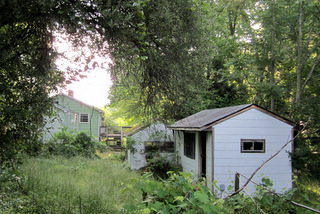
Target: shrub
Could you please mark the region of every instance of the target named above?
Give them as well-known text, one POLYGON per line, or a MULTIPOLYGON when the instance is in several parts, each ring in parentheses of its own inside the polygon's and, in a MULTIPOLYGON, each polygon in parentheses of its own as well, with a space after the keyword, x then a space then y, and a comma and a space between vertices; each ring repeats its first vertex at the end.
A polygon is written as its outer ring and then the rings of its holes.
POLYGON ((170 176, 168 176, 168 172, 172 171, 178 173, 176 172, 182 171, 182 167, 181 165, 168 160, 167 158, 160 155, 160 153, 153 153, 147 155, 147 168, 146 166, 147 171, 148 171, 152 172, 154 177, 157 179, 166 179, 170 176))
POLYGON ((319 172, 320 164, 320 147, 319 138, 308 138, 304 139, 298 138, 295 141, 295 151, 291 154, 293 166, 297 175, 303 175, 301 176, 306 177, 315 178, 316 179, 320 177, 320 170, 319 172))
POLYGON ((54 134, 53 138, 49 142, 45 144, 43 150, 43 155, 47 156, 48 155, 59 155, 67 157, 73 157, 79 155, 88 158, 97 158, 96 151, 97 149, 101 152, 105 151, 107 147, 102 145, 98 142, 92 137, 83 132, 71 132, 66 129, 63 129, 59 132, 54 134))
MULTIPOLYGON (((189 173, 180 172, 179 174, 171 172, 170 171, 168 179, 160 181, 152 179, 152 173, 143 174, 140 180, 135 186, 137 188, 142 192, 143 202, 134 207, 130 206, 126 207, 126 211, 129 213, 199 213, 197 214, 206 213, 297 213, 306 212, 306 210, 301 210, 294 206, 291 202, 296 190, 294 189, 283 194, 278 194, 271 191, 272 181, 266 177, 261 180, 263 184, 256 187, 256 192, 252 195, 246 195, 241 192, 235 195, 222 199, 213 194, 209 188, 205 186, 205 183, 195 182, 191 174, 189 173)), ((309 198, 307 194, 304 198, 309 198)), ((129 189, 134 187, 128 186, 129 189)))
POLYGON ((142 191, 142 195, 144 200, 143 202, 134 207, 126 207, 126 211, 130 213, 205 213, 218 213, 227 210, 222 205, 222 203, 218 203, 217 205, 213 205, 216 200, 214 196, 208 188, 200 183, 195 183, 192 178, 192 174, 181 172, 178 174, 171 172, 169 174, 169 178, 160 182, 152 179, 152 173, 145 173, 135 187, 142 191))

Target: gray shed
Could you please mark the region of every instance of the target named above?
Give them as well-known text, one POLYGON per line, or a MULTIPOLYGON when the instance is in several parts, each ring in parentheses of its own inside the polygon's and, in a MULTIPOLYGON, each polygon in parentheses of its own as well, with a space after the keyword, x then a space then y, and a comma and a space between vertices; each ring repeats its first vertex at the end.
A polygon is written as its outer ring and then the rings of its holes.
MULTIPOLYGON (((293 138, 293 123, 290 121, 256 105, 252 104, 247 104, 223 108, 205 110, 178 121, 169 127, 175 131, 174 133, 176 148, 178 154, 184 171, 191 172, 197 176, 205 176, 209 186, 212 186, 213 180, 217 181, 218 186, 224 187, 233 186, 234 179, 237 172, 241 174, 240 181, 240 186, 246 181, 246 177, 248 177, 265 161, 279 150, 283 146, 293 138)), ((279 192, 292 187, 292 174, 291 159, 288 153, 292 151, 292 145, 290 142, 279 154, 260 170, 258 174, 254 177, 253 181, 260 184, 262 176, 266 176, 274 182, 273 188, 279 192)), ((254 185, 252 182, 247 189, 248 193, 254 192, 254 185)))

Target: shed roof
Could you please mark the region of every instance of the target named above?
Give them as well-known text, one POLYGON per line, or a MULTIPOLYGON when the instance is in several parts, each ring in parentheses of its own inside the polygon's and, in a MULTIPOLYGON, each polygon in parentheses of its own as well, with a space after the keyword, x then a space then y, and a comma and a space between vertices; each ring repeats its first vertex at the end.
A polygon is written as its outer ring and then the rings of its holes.
POLYGON ((241 105, 229 107, 213 109, 204 110, 185 118, 174 123, 168 127, 172 129, 191 130, 195 130, 202 131, 207 129, 214 125, 248 110, 254 108, 259 110, 288 124, 294 126, 293 122, 290 121, 265 109, 258 106, 254 104, 244 104, 246 105, 241 105))

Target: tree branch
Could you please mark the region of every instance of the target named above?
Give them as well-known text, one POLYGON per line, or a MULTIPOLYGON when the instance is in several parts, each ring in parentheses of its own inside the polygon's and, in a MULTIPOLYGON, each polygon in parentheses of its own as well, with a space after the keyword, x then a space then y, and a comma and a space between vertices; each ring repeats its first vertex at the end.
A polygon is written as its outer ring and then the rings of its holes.
POLYGON ((312 68, 309 73, 307 78, 304 83, 302 87, 301 93, 302 93, 308 82, 312 77, 313 74, 317 66, 320 62, 320 55, 318 55, 317 59, 313 65, 312 68))

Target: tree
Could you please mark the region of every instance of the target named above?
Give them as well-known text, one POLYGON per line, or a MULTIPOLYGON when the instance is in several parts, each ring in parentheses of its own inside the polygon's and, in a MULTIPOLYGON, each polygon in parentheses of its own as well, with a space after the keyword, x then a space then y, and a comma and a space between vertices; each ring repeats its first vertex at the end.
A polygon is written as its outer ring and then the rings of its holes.
POLYGON ((27 150, 31 153, 36 152, 37 148, 38 135, 43 122, 43 118, 45 114, 49 114, 51 101, 49 94, 56 89, 56 85, 62 81, 62 76, 60 72, 56 71, 53 64, 54 54, 52 47, 52 35, 51 20, 46 16, 51 12, 46 8, 48 2, 40 2, 34 1, 33 4, 23 4, 19 1, 5 1, 5 7, 1 7, 0 36, 0 47, 1 51, 0 58, 0 159, 1 166, 8 160, 14 157, 23 150, 27 150), (37 8, 40 4, 42 8, 37 8))
POLYGON ((136 107, 130 111, 139 110, 140 114, 146 110, 150 114, 151 110, 153 115, 162 114, 163 117, 172 118, 177 117, 177 113, 172 106, 177 104, 177 97, 195 96, 198 90, 202 85, 199 79, 201 74, 199 71, 204 67, 201 64, 199 42, 200 36, 198 27, 197 10, 196 6, 190 1, 171 1, 163 0, 161 1, 146 1, 140 4, 136 9, 138 14, 136 18, 140 20, 135 26, 130 26, 129 30, 134 28, 134 32, 130 33, 130 40, 121 41, 120 45, 116 46, 115 41, 109 42, 110 46, 114 49, 113 56, 114 63, 112 69, 112 75, 114 79, 114 87, 113 100, 119 102, 115 95, 123 96, 123 102, 131 100, 130 95, 133 99, 133 103, 136 107))

